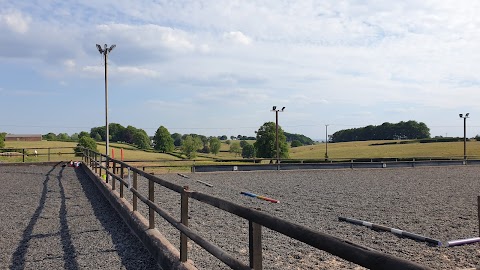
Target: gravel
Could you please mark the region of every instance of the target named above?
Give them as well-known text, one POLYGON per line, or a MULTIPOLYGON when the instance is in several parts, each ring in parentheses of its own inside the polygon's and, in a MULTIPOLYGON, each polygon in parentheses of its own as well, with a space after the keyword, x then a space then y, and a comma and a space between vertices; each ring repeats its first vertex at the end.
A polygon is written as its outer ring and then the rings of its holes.
MULTIPOLYGON (((445 242, 451 240, 477 237, 479 233, 477 214, 477 197, 480 193, 479 166, 453 166, 449 167, 425 167, 394 169, 353 169, 253 172, 207 173, 187 174, 188 179, 175 174, 163 174, 158 177, 182 185, 188 185, 190 189, 223 198, 244 206, 254 208, 287 220, 304 225, 310 228, 437 269, 456 269, 480 267, 480 253, 479 244, 475 244, 453 247, 436 247, 426 243, 399 237, 391 233, 375 231, 365 227, 338 221, 339 216, 355 218, 419 234, 445 242), (277 204, 241 195, 240 191, 246 191, 280 200, 277 204), (209 187, 195 180, 203 181, 214 185, 209 187)), ((264 228, 263 233, 264 269, 363 269, 356 265, 264 228)), ((243 219, 191 199, 189 225, 206 238, 248 264, 248 223, 243 219)), ((199 269, 229 269, 191 241, 188 255, 199 269)), ((179 220, 180 195, 163 188, 156 187, 156 202, 179 220)), ((157 226, 175 246, 179 246, 179 233, 158 216, 157 226)), ((141 208, 142 212, 146 214, 146 208, 141 208)), ((144 178, 139 183, 146 182, 144 178)), ((146 190, 144 185, 140 189, 146 190)))
POLYGON ((159 269, 154 260, 136 237, 132 235, 127 227, 87 176, 81 169, 75 169, 71 167, 61 167, 60 163, 56 166, 20 166, 0 165, 0 218, 0 230, 2 234, 0 241, 0 269, 7 269, 159 269))
MULTIPOLYGON (((294 171, 207 173, 187 174, 188 179, 175 174, 163 174, 158 177, 206 193, 304 225, 310 228, 437 269, 461 269, 480 267, 480 253, 479 244, 450 247, 437 247, 384 232, 377 232, 365 227, 338 221, 339 216, 355 218, 424 235, 444 242, 452 240, 478 236, 477 197, 480 193, 480 166, 454 166, 450 167, 424 167, 393 169, 349 169, 294 171), (278 204, 240 195, 241 190, 281 200, 278 204), (209 187, 195 180, 203 181, 214 185, 209 187)), ((50 172, 51 167, 22 167, 0 166, 0 179, 3 186, 0 190, 2 223, 0 228, 4 235, 0 242, 0 266, 16 269, 31 268, 153 269, 155 265, 148 253, 128 230, 80 170, 56 168, 50 172)), ((234 256, 248 264, 248 224, 245 220, 190 198, 189 225, 201 235, 234 256)), ((263 233, 263 269, 364 269, 356 265, 264 228, 263 233)), ((154 201, 178 220, 180 217, 180 195, 165 188, 156 186, 154 201)), ((229 269, 224 265, 190 240, 188 256, 199 269, 229 269)), ((157 215, 156 226, 175 246, 179 247, 179 233, 157 215)), ((146 194, 146 180, 139 177, 139 190, 146 194)), ((139 211, 146 216, 147 208, 139 201, 139 211)), ((127 200, 131 200, 130 192, 125 192, 127 200)))

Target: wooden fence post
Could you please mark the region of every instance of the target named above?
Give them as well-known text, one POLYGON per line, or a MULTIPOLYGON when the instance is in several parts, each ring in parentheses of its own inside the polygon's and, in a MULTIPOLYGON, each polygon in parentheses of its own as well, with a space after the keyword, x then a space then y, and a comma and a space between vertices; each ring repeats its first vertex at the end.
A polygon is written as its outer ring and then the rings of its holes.
MULTIPOLYGON (((124 196, 124 185, 121 181, 120 183, 120 198, 123 198, 124 196)), ((124 173, 124 168, 123 164, 121 164, 120 171, 120 177, 123 181, 124 177, 123 175, 124 173)))
POLYGON ((22 149, 22 161, 24 164, 25 160, 25 149, 22 149))
MULTIPOLYGON (((148 198, 150 202, 154 203, 155 199, 154 198, 154 183, 152 180, 148 179, 149 183, 148 184, 148 191, 149 193, 148 198)), ((153 208, 149 206, 149 229, 151 229, 155 228, 155 212, 153 208)))
MULTIPOLYGON (((133 187, 136 191, 137 189, 137 173, 135 170, 133 173, 133 187)), ((133 195, 133 203, 132 201, 133 207, 133 211, 137 211, 137 197, 134 193, 133 195)))
MULTIPOLYGON (((188 191, 189 187, 184 185, 184 189, 181 194, 181 223, 184 225, 188 227, 188 191)), ((180 261, 182 262, 186 262, 187 260, 188 249, 187 245, 188 239, 186 235, 182 233, 181 232, 180 239, 180 261)))
MULTIPOLYGON (((114 177, 112 177, 112 190, 116 190, 116 181, 114 177)), ((116 165, 114 160, 112 163, 112 170, 111 170, 115 176, 116 165)), ((107 178, 109 178, 109 176, 107 173, 107 178)))
POLYGON ((250 267, 255 270, 261 270, 262 268, 262 226, 258 224, 251 221, 249 221, 249 251, 250 267))
POLYGON ((48 161, 50 161, 50 148, 48 148, 48 161))

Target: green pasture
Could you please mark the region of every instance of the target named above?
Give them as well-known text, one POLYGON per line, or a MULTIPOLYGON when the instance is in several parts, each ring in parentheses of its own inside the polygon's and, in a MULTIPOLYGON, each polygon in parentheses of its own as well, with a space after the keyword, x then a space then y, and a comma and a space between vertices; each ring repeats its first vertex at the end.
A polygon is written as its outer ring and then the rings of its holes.
MULTIPOLYGON (((373 145, 396 141, 356 141, 358 142, 328 143, 328 155, 330 159, 386 158, 402 158, 445 157, 459 158, 463 157, 463 142, 448 142, 420 143, 373 145)), ((187 161, 173 155, 140 150, 130 145, 115 143, 110 143, 110 149, 114 149, 116 160, 121 158, 121 150, 123 148, 124 160, 136 167, 145 167, 153 172, 186 171, 194 164, 211 164, 217 160, 228 160, 241 159, 241 156, 229 152, 229 145, 222 141, 221 149, 218 155, 198 153, 194 161, 187 161), (148 166, 158 166, 152 169, 148 166)), ((4 148, 12 148, 12 156, 0 156, 0 161, 9 162, 22 162, 22 157, 20 153, 15 155, 13 149, 27 149, 25 161, 30 162, 47 161, 49 157, 51 161, 59 161, 76 160, 80 158, 74 156, 73 149, 77 144, 74 142, 45 141, 32 142, 7 141, 4 148), (36 148, 38 155, 33 155, 36 148)), ((304 146, 289 149, 291 159, 325 159, 326 143, 304 146)), ((480 157, 480 142, 470 140, 467 144, 467 155, 474 159, 480 157)), ((105 153, 105 143, 98 143, 97 148, 100 153, 105 153)), ((175 152, 177 156, 182 156, 178 148, 175 152)))

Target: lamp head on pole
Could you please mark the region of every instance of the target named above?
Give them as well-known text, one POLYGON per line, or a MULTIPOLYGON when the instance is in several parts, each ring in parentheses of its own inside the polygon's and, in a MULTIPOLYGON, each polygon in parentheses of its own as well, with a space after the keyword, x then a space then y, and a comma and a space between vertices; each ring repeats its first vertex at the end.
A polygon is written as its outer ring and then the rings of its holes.
POLYGON ((99 52, 102 53, 103 53, 103 51, 100 45, 98 44, 96 44, 96 46, 99 52))
POLYGON ((463 114, 459 114, 459 117, 462 118, 463 118, 463 114))
POLYGON ((469 113, 466 113, 465 116, 466 117, 468 118, 469 117, 469 113))
POLYGON ((110 52, 117 46, 114 44, 112 45, 111 46, 108 50, 110 52))
POLYGON ((282 107, 281 111, 283 112, 285 108, 286 107, 282 107))
POLYGON ((275 111, 276 110, 276 106, 273 106, 272 111, 275 111))

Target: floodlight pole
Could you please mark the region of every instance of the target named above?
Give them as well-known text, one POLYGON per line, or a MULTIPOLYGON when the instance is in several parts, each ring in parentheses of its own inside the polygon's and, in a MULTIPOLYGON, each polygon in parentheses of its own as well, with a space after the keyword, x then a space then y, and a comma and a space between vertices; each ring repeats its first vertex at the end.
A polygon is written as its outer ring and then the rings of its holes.
POLYGON ((103 49, 102 48, 99 44, 96 44, 96 46, 101 55, 102 53, 104 57, 105 77, 105 113, 106 141, 106 156, 109 156, 109 133, 108 112, 108 89, 107 62, 108 54, 117 46, 115 45, 111 45, 109 49, 106 43, 103 49))
POLYGON ((328 126, 330 125, 326 124, 325 127, 326 128, 325 131, 326 136, 325 134, 326 139, 325 144, 326 142, 325 147, 326 145, 325 152, 325 160, 329 159, 328 158, 328 126))
POLYGON ((466 141, 466 121, 468 117, 469 119, 469 113, 464 114, 466 115, 460 114, 459 113, 460 118, 463 118, 464 122, 464 160, 468 159, 467 158, 466 141))
POLYGON ((281 110, 276 108, 276 106, 273 106, 272 111, 276 113, 276 154, 277 164, 279 164, 280 157, 279 156, 279 147, 278 130, 278 112, 283 112, 285 108, 284 106, 281 110))

